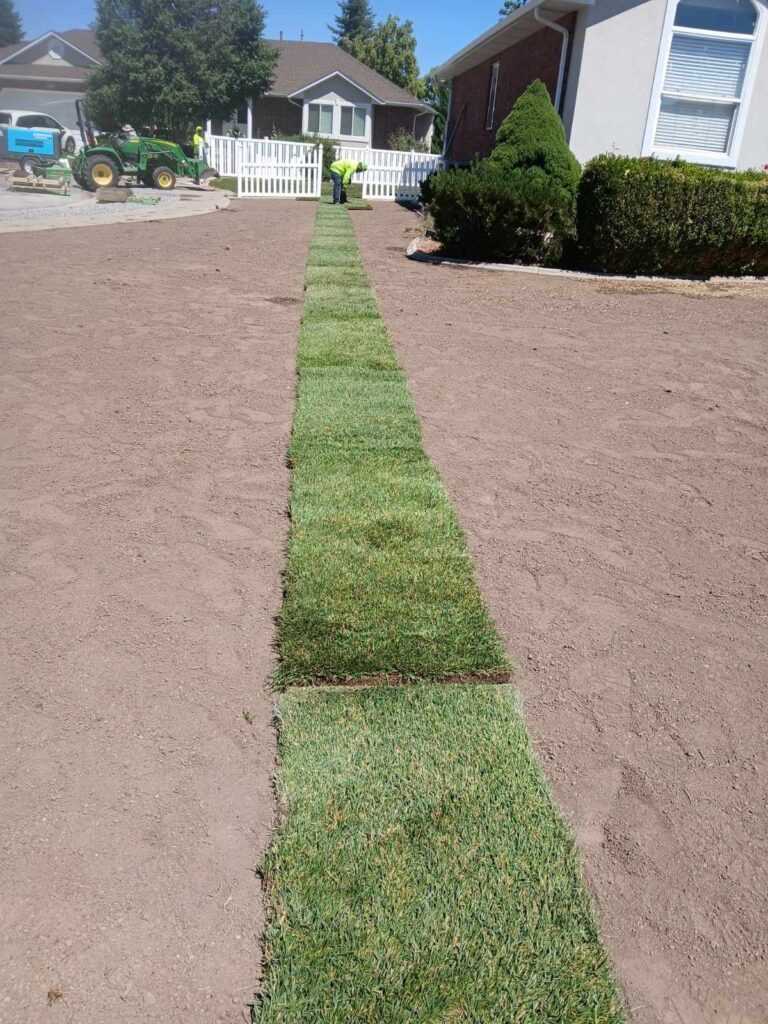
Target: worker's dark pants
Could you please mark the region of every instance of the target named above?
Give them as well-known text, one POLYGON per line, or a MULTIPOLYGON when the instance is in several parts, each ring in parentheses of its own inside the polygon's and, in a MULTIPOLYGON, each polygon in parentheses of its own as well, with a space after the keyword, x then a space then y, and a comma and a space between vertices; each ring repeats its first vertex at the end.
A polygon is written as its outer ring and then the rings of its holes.
POLYGON ((342 176, 335 172, 331 172, 331 176, 333 185, 333 203, 338 205, 341 201, 342 183, 342 176))

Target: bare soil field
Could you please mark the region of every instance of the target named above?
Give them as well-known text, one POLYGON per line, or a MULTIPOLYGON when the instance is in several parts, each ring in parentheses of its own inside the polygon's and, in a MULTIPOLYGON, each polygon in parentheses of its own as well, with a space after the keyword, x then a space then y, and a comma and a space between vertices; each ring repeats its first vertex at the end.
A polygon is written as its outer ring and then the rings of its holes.
POLYGON ((203 218, 3 236, 1 281, 4 300, 2 441, 4 653, 0 729, 0 1018, 1 1024, 243 1021, 260 975, 261 894, 257 868, 272 826, 275 747, 268 677, 274 666, 273 618, 280 605, 288 482, 285 458, 293 409, 295 357, 306 255, 316 207, 291 201, 251 202, 203 218))
POLYGON ((526 716, 551 784, 581 843, 585 867, 634 1024, 763 1024, 768 1018, 768 807, 766 743, 768 621, 768 289, 758 285, 652 284, 586 281, 410 263, 402 254, 417 218, 393 205, 378 204, 374 211, 354 214, 363 257, 411 384, 430 456, 438 466, 465 528, 484 595, 513 657, 526 716))

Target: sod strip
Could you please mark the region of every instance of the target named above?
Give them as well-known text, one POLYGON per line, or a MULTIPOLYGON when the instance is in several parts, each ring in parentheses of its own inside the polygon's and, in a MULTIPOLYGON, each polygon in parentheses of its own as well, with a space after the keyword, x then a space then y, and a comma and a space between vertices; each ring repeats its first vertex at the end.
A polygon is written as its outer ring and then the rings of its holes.
POLYGON ((267 936, 266 990, 256 1015, 261 1024, 596 1024, 619 1024, 623 1019, 621 1001, 581 879, 574 841, 552 804, 516 706, 512 687, 417 685, 413 687, 295 690, 282 698, 280 798, 287 818, 267 860, 266 871, 271 910, 267 936))
POLYGON ((305 301, 299 348, 299 392, 290 453, 293 472, 291 527, 285 582, 285 599, 279 626, 280 664, 278 686, 375 679, 508 679, 511 668, 476 586, 473 565, 462 533, 439 478, 424 452, 420 427, 408 388, 361 262, 351 221, 345 209, 321 204, 308 259, 305 301))

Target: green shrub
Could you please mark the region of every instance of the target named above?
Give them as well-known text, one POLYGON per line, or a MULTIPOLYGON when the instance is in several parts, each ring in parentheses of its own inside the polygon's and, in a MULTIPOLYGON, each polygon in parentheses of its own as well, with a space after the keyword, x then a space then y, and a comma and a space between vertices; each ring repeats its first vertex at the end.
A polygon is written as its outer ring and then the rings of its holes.
POLYGON ((728 172, 677 161, 670 162, 601 155, 587 164, 580 184, 577 204, 578 260, 585 269, 632 274, 737 275, 768 274, 768 175, 758 172, 728 172))
POLYGON ((546 176, 568 192, 575 198, 580 174, 580 165, 568 147, 563 124, 552 103, 547 88, 540 80, 535 80, 518 99, 498 130, 495 143, 489 162, 506 170, 525 169, 546 176))
POLYGON ((432 175, 425 185, 424 194, 428 196, 435 231, 447 254, 479 259, 553 264, 559 260, 565 240, 573 235, 572 199, 569 193, 539 173, 521 169, 503 169, 487 161, 471 168, 432 175))
POLYGON ((323 180, 330 181, 330 166, 334 161, 333 148, 340 145, 339 141, 319 137, 316 135, 297 133, 292 135, 273 132, 272 138, 278 141, 282 141, 308 143, 323 146, 323 151, 322 174, 323 180))
POLYGON ((430 147, 423 140, 416 137, 404 127, 400 127, 389 136, 388 142, 391 149, 400 151, 415 152, 428 152, 430 147))

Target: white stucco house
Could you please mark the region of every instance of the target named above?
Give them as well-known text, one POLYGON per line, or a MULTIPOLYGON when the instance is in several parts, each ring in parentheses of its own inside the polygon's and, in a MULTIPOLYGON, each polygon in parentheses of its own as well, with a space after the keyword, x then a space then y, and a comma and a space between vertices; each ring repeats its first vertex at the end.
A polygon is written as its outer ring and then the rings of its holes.
POLYGON ((436 69, 439 78, 451 83, 451 98, 444 155, 458 161, 489 153, 499 125, 528 84, 538 77, 545 82, 564 123, 570 147, 582 164, 599 153, 676 158, 728 169, 765 168, 768 163, 768 0, 531 0, 488 30, 436 69))

